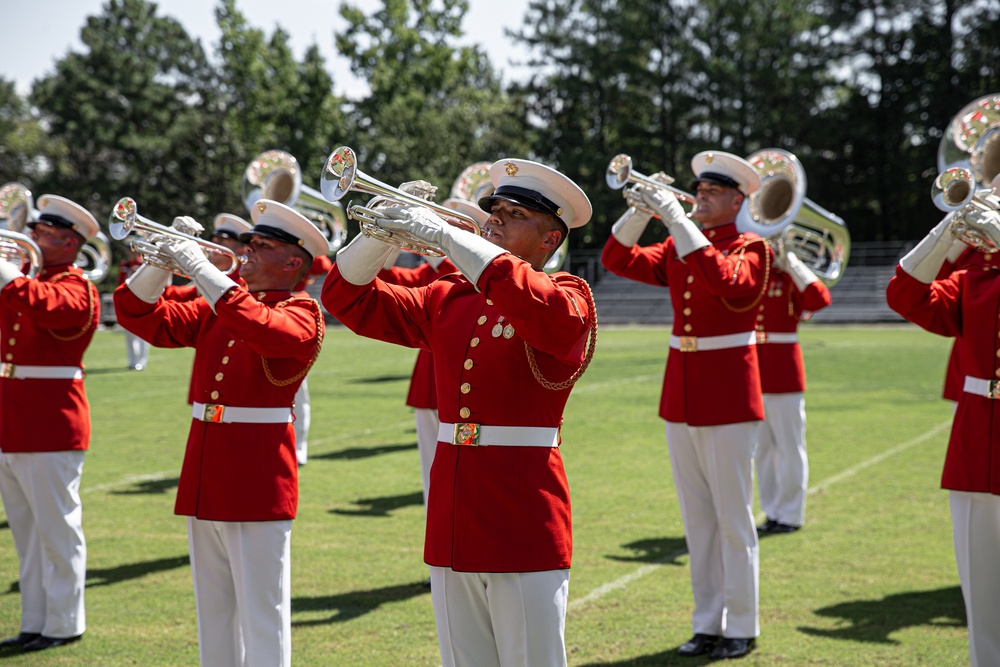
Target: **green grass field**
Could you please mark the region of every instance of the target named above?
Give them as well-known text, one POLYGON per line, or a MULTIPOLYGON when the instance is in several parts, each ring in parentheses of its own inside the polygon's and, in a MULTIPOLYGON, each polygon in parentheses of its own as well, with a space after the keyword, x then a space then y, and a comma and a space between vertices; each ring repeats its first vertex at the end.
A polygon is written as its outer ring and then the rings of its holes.
MULTIPOLYGON (((939 397, 949 342, 911 327, 826 327, 807 324, 800 333, 809 375, 807 402, 811 487, 805 528, 795 534, 765 537, 761 543, 761 636, 757 650, 740 665, 968 665, 964 613, 952 551, 947 496, 938 486, 952 408, 939 397)), ((300 666, 439 665, 435 629, 422 552, 423 504, 412 414, 403 404, 415 352, 359 338, 341 328, 330 328, 321 357, 309 376, 313 410, 309 465, 302 469, 299 514, 293 525, 293 664, 300 666)), ((573 493, 575 545, 566 638, 571 665, 701 665, 708 660, 676 658, 674 651, 690 634, 691 599, 683 531, 657 408, 666 351, 667 330, 656 328, 601 329, 596 357, 570 398, 563 435, 563 452, 573 493)), ((183 518, 173 515, 173 501, 190 415, 185 399, 192 357, 191 350, 153 350, 146 372, 126 372, 123 334, 100 332, 86 358, 94 434, 83 477, 84 526, 88 543, 87 634, 79 644, 37 654, 1 656, 10 665, 197 665, 195 610, 183 518)), ((0 636, 17 634, 20 616, 16 555, 5 521, 0 524, 0 636)))

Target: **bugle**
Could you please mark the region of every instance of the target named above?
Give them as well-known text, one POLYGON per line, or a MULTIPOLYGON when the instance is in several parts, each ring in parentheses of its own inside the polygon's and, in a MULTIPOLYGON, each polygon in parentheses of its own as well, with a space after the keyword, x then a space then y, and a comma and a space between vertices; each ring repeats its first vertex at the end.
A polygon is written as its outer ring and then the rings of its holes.
POLYGON ((481 231, 478 222, 471 217, 457 211, 420 198, 388 185, 369 176, 357 168, 357 157, 352 148, 341 146, 331 153, 325 164, 321 180, 321 191, 326 200, 332 202, 339 201, 351 190, 375 196, 366 206, 354 204, 347 208, 348 217, 358 221, 364 234, 418 254, 441 257, 445 254, 442 249, 406 232, 384 230, 379 225, 380 209, 401 204, 412 205, 427 208, 447 223, 460 229, 479 235, 481 231))
POLYGON ((970 169, 963 167, 953 167, 945 170, 937 176, 931 187, 931 196, 935 206, 940 210, 952 213, 949 229, 953 235, 980 252, 994 252, 998 249, 995 240, 983 232, 982 224, 986 221, 985 213, 1000 211, 1000 198, 993 188, 977 187, 980 185, 970 169))
MULTIPOLYGON (((666 177, 670 182, 664 181, 638 173, 633 168, 631 156, 624 154, 620 154, 611 159, 606 170, 606 184, 611 188, 617 190, 625 188, 628 184, 640 185, 655 189, 664 189, 674 194, 681 203, 691 206, 688 216, 692 215, 696 202, 695 196, 671 185, 672 177, 666 177)), ((645 207, 639 207, 643 212, 658 218, 657 212, 645 207)))
POLYGON ((252 160, 244 171, 241 187, 244 204, 249 211, 258 199, 270 199, 293 208, 316 225, 327 239, 330 253, 335 252, 345 243, 347 236, 347 216, 341 203, 327 201, 321 193, 303 183, 301 169, 296 158, 289 153, 279 150, 269 150, 258 155, 252 160))
POLYGON ((222 271, 228 276, 240 266, 241 260, 228 248, 179 231, 171 227, 157 223, 138 214, 136 202, 131 197, 123 197, 115 205, 109 219, 109 229, 113 238, 120 241, 126 238, 132 233, 136 231, 138 238, 132 240, 130 246, 136 252, 142 255, 146 263, 169 271, 180 276, 189 277, 171 256, 163 251, 153 239, 157 236, 175 239, 195 241, 206 255, 222 255, 229 259, 230 265, 222 271))

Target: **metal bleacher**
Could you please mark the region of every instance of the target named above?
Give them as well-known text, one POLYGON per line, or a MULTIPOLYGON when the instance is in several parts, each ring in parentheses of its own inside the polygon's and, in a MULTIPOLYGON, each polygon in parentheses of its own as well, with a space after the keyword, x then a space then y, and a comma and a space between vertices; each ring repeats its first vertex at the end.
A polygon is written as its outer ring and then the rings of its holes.
MULTIPOLYGON (((912 242, 870 243, 855 243, 851 249, 851 256, 841 278, 831 289, 832 305, 813 315, 811 321, 826 323, 868 323, 903 322, 902 318, 888 307, 885 297, 886 286, 893 275, 899 258, 912 246, 912 242)), ((671 323, 673 318, 668 289, 639 283, 610 274, 600 264, 600 250, 577 250, 570 256, 570 270, 586 279, 592 286, 599 319, 602 324, 637 324, 660 325, 671 323)))

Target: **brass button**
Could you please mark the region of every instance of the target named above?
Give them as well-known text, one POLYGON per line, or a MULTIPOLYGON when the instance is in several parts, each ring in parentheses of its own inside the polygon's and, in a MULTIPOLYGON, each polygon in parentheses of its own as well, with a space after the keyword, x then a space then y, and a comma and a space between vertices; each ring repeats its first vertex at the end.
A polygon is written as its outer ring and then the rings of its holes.
POLYGON ((228 356, 224 356, 221 362, 224 365, 228 364, 230 360, 230 357, 228 356))
POLYGON ((232 347, 235 343, 235 340, 230 340, 227 345, 228 347, 232 347))
POLYGON ((685 332, 689 332, 692 331, 693 328, 691 324, 685 324, 684 327, 685 332))
POLYGON ((471 384, 469 383, 463 383, 460 388, 461 393, 466 394, 470 393, 471 391, 471 384))
POLYGON ((19 331, 21 327, 22 326, 18 323, 15 323, 12 328, 13 328, 14 331, 19 331))
POLYGON ((215 379, 216 381, 220 381, 223 380, 224 376, 225 375, 221 372, 220 372, 215 375, 215 379))
POLYGON ((480 325, 486 324, 487 318, 484 314, 478 318, 477 323, 480 325))
POLYGON ((757 316, 757 320, 759 321, 763 321, 765 318, 764 314, 763 313, 759 313, 757 316))
POLYGON ((685 299, 690 299, 692 295, 690 291, 689 290, 684 292, 683 297, 685 299))
MULTIPOLYGON (((472 359, 466 359, 463 366, 467 370, 471 370, 473 367, 474 363, 472 359)), ((1000 352, 997 353, 1000 354, 1000 352)))
POLYGON ((986 261, 990 261, 992 258, 992 253, 987 253, 985 254, 984 255, 984 260, 986 261))
MULTIPOLYGON (((7 354, 6 352, 5 359, 7 361, 11 361, 13 358, 13 354, 8 352, 7 354)), ((1000 352, 997 353, 1000 354, 1000 352)))
POLYGON ((1000 377, 1000 369, 998 369, 995 371, 995 375, 998 377, 1000 377))
POLYGON ((467 419, 471 414, 471 412, 468 408, 464 407, 460 409, 460 415, 463 419, 467 419))
POLYGON ((257 295, 258 300, 263 300, 266 296, 266 292, 262 292, 264 291, 260 292, 257 295))
POLYGON ((1000 357, 1000 349, 998 349, 996 353, 997 356, 1000 357))
POLYGON ((691 308, 688 307, 683 309, 683 314, 686 316, 690 316, 692 312, 691 308))
POLYGON ((486 301, 487 305, 491 306, 495 305, 494 304, 491 299, 487 299, 486 301))
POLYGON ((14 346, 16 343, 16 339, 12 337, 8 339, 8 344, 12 346, 14 346))
POLYGON ((694 279, 693 275, 688 275, 686 279, 686 281, 689 285, 690 284, 694 282, 694 279))
POLYGON ((218 399, 219 397, 219 392, 217 391, 213 391, 210 395, 213 400, 218 399))
POLYGON ((480 341, 479 337, 474 337, 470 342, 470 347, 475 347, 479 345, 480 341))

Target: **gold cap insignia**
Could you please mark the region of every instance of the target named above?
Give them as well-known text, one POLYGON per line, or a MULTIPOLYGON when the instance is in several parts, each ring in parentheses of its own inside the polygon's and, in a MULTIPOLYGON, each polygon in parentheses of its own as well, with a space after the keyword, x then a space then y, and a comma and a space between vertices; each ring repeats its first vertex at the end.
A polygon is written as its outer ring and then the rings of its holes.
POLYGON ((42 197, 39 201, 38 203, 40 207, 45 207, 47 203, 47 199, 46 197, 42 197))
POLYGON ((507 162, 505 168, 507 175, 512 177, 516 176, 518 171, 518 167, 512 162, 507 162))
POLYGON ((557 216, 561 216, 563 211, 561 207, 557 209, 556 214, 557 216))
POLYGON ((714 159, 714 155, 712 153, 708 153, 705 158, 706 164, 711 164, 714 159))
POLYGON ((258 202, 257 207, 259 212, 262 213, 266 211, 267 206, 268 205, 262 202, 258 202))

